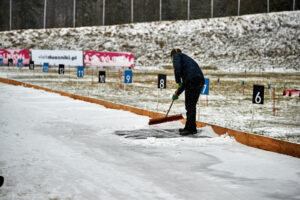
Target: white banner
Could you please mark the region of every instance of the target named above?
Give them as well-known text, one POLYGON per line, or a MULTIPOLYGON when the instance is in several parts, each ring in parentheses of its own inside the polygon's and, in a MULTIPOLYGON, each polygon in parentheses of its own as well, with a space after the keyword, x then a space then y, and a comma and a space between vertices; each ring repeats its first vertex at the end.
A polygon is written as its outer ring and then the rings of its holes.
POLYGON ((43 65, 43 63, 49 63, 49 65, 56 65, 63 64, 67 66, 82 66, 83 64, 83 52, 81 51, 61 50, 35 50, 31 49, 32 59, 36 65, 43 65))

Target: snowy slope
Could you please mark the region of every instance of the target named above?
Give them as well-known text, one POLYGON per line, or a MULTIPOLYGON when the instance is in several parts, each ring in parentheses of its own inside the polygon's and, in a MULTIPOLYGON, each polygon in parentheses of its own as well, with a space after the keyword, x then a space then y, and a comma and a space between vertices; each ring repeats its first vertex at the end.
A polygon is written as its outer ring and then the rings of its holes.
POLYGON ((96 50, 104 51, 131 52, 135 53, 136 63, 137 66, 157 66, 170 65, 169 53, 173 47, 180 48, 186 53, 190 55, 198 61, 201 66, 211 66, 222 70, 241 71, 265 70, 266 71, 299 71, 300 67, 300 61, 299 57, 300 53, 300 11, 286 12, 221 18, 205 19, 185 21, 169 21, 146 23, 142 23, 108 26, 73 28, 50 29, 44 30, 23 30, 0 33, 0 48, 7 48, 11 49, 20 48, 47 49, 96 50))
MULTIPOLYGON (((149 118, 122 111, 107 109, 99 105, 78 101, 43 91, 7 85, 0 83, 0 175, 5 176, 5 184, 0 190, 0 200, 71 199, 103 199, 108 200, 117 199, 205 199, 209 200, 272 199, 300 199, 300 159, 247 147, 237 143, 229 137, 218 137, 207 128, 199 129, 198 138, 182 137, 158 138, 153 135, 145 139, 128 138, 114 134, 116 131, 129 132, 143 136, 142 130, 150 130, 147 124, 149 118)), ((175 122, 158 127, 154 129, 176 129, 182 126, 179 122, 175 122)))

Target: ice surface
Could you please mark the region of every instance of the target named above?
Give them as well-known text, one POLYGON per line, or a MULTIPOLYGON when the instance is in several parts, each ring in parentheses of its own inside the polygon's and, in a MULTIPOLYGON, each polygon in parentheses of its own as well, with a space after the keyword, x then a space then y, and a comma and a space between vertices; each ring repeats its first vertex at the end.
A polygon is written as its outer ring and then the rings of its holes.
POLYGON ((19 199, 25 200, 40 199, 169 199, 223 199, 300 199, 300 160, 296 158, 252 148, 239 144, 227 136, 219 137, 208 127, 199 129, 198 137, 179 137, 173 133, 165 138, 156 137, 155 131, 162 135, 161 130, 176 129, 183 126, 179 122, 175 122, 152 126, 147 125, 149 118, 123 111, 108 109, 98 105, 71 99, 55 94, 33 89, 7 85, 0 83, 0 175, 5 176, 5 184, 0 190, 0 200, 19 199), (143 135, 144 130, 150 136, 139 139, 116 133, 143 135))

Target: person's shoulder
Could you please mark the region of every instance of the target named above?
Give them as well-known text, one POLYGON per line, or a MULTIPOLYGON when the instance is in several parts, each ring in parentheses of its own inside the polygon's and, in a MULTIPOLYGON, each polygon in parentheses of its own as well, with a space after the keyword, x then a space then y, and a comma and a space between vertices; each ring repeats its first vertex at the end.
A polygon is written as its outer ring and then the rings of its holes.
POLYGON ((191 57, 186 54, 182 53, 180 53, 183 58, 187 58, 191 59, 191 57))
POLYGON ((180 59, 182 55, 182 54, 183 53, 179 52, 173 55, 173 59, 180 59))
POLYGON ((181 52, 179 52, 173 55, 176 56, 183 55, 183 53, 181 52))
POLYGON ((190 56, 184 53, 180 52, 181 55, 186 57, 190 57, 190 56))

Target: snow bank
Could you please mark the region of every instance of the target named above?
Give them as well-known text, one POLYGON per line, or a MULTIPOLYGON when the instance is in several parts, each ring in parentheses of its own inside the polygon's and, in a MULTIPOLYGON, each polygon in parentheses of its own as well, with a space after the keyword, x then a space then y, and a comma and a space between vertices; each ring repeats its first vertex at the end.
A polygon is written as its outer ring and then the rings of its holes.
POLYGON ((219 18, 205 19, 185 21, 169 21, 108 26, 73 28, 47 29, 45 30, 23 30, 4 32, 0 32, 0 48, 62 49, 83 50, 92 50, 122 52, 134 52, 137 66, 161 66, 170 65, 169 53, 173 47, 180 48, 186 53, 190 55, 198 61, 201 66, 208 66, 222 70, 239 71, 255 71, 259 70, 266 71, 299 71, 300 61, 299 57, 300 53, 299 37, 300 19, 300 11, 286 12, 219 18))

